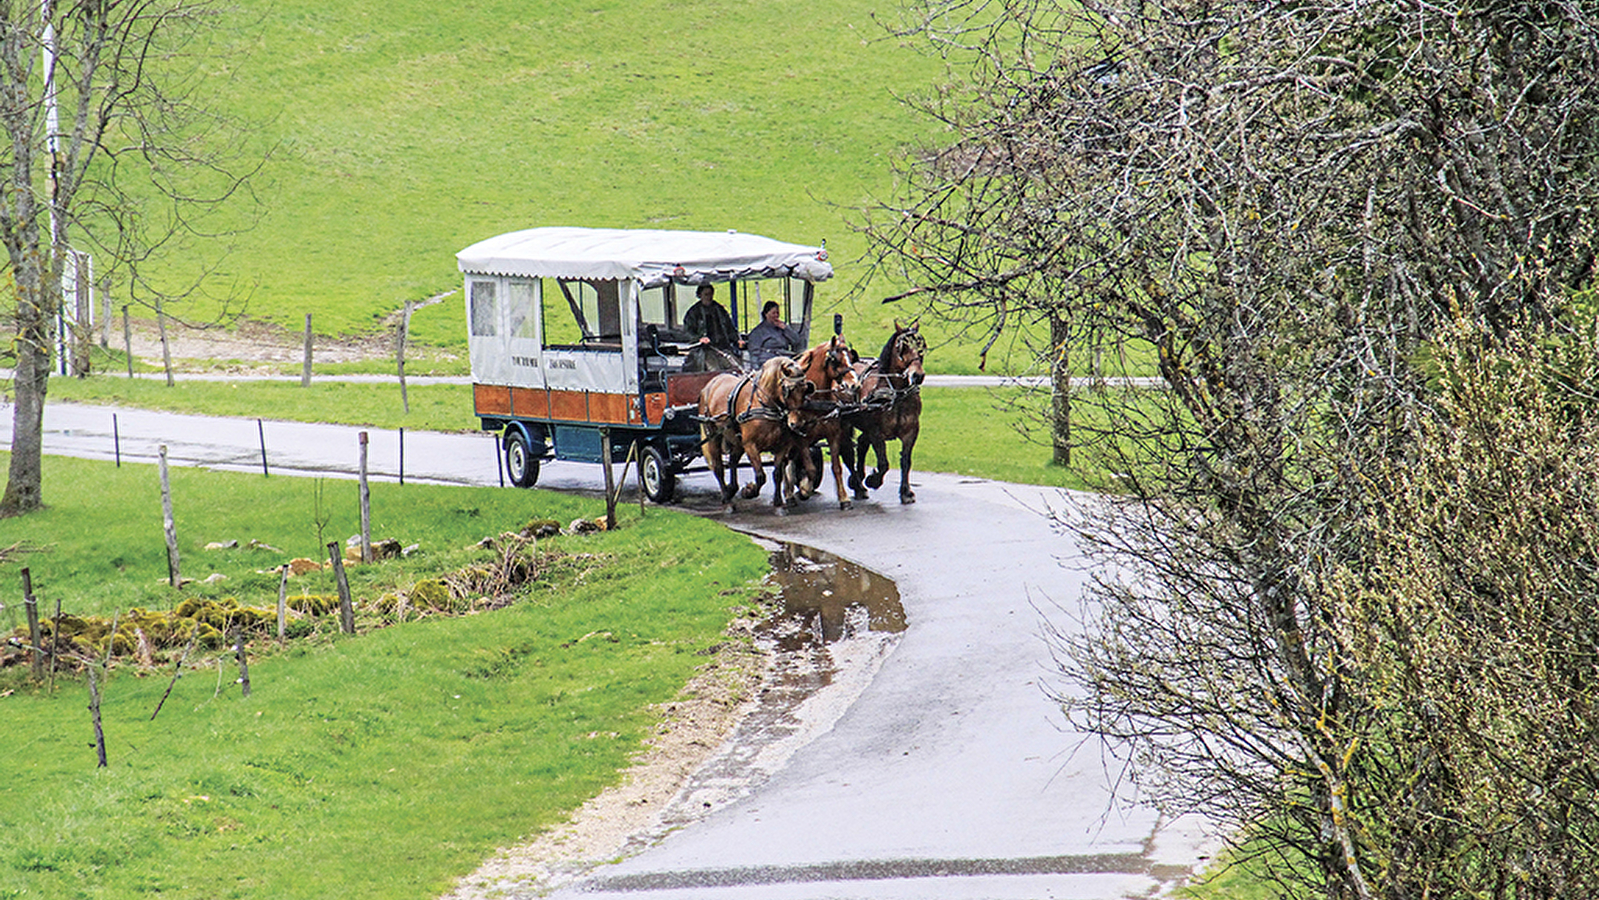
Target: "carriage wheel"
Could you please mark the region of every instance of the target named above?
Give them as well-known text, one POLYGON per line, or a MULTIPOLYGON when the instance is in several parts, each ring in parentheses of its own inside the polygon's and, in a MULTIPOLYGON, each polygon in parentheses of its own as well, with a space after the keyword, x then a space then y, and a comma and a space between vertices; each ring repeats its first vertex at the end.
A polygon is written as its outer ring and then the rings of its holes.
POLYGON ((540 470, 540 461, 533 456, 526 438, 520 431, 508 431, 504 439, 506 469, 509 480, 517 487, 530 488, 537 482, 540 470))
POLYGON ((653 443, 641 446, 640 461, 640 469, 645 495, 651 501, 657 504, 665 504, 671 501, 675 492, 675 476, 663 452, 653 443))

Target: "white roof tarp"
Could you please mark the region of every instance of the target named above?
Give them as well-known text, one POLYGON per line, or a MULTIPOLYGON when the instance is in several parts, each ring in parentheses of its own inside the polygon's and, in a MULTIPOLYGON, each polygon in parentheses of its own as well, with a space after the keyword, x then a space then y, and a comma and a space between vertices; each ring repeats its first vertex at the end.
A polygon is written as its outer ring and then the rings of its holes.
POLYGON ((818 283, 832 276, 826 250, 733 231, 715 232, 547 227, 507 233, 475 243, 456 254, 460 271, 471 274, 606 280, 635 278, 647 289, 673 280, 684 283, 790 276, 818 283))

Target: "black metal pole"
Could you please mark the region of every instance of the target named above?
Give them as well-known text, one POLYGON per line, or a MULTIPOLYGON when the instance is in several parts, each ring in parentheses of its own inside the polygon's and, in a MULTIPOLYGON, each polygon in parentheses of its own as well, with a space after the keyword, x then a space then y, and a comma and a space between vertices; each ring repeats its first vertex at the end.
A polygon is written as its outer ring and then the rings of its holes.
POLYGON ((113 426, 116 466, 120 468, 120 439, 117 415, 113 413, 113 426))
POLYGON ((404 427, 398 429, 399 441, 399 484, 404 485, 404 427))
POLYGON ((264 427, 261 419, 259 417, 257 421, 258 427, 258 431, 261 453, 261 458, 264 478, 269 476, 267 453, 264 438, 264 427))

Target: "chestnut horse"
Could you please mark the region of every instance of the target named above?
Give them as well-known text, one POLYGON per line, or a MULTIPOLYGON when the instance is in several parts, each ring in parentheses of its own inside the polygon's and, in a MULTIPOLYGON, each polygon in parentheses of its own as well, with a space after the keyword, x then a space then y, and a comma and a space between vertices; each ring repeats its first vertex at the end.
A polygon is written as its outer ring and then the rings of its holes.
POLYGON ((860 432, 850 483, 858 500, 867 496, 860 475, 864 470, 868 445, 875 449, 877 460, 876 470, 863 480, 866 486, 876 489, 882 485, 886 469, 886 440, 900 440, 900 502, 915 503, 915 495, 909 484, 913 449, 919 433, 919 417, 921 409, 920 386, 925 376, 923 360, 927 350, 926 342, 919 334, 919 321, 905 325, 896 320, 895 329, 876 360, 857 364, 856 372, 860 382, 862 410, 849 416, 847 424, 860 432))
MULTIPOLYGON (((737 468, 740 455, 748 454, 754 474, 754 481, 745 487, 742 496, 747 499, 757 496, 766 479, 760 458, 763 451, 773 452, 774 460, 783 461, 792 453, 796 438, 789 422, 814 388, 792 359, 775 356, 754 373, 722 373, 709 380, 700 393, 698 410, 701 421, 702 452, 719 486, 723 504, 729 504, 738 488, 737 468), (726 481, 724 477, 723 451, 728 454, 726 481)), ((774 507, 793 503, 793 484, 786 484, 784 465, 774 464, 774 507)))
POLYGON ((795 362, 816 391, 791 420, 799 441, 790 464, 803 466, 805 477, 793 479, 801 483, 799 491, 802 500, 820 486, 821 478, 809 449, 818 441, 827 441, 840 510, 852 507, 841 465, 841 457, 848 457, 849 433, 841 418, 841 411, 857 404, 859 396, 859 382, 853 365, 855 357, 843 335, 834 335, 828 342, 811 347, 796 357, 795 362))

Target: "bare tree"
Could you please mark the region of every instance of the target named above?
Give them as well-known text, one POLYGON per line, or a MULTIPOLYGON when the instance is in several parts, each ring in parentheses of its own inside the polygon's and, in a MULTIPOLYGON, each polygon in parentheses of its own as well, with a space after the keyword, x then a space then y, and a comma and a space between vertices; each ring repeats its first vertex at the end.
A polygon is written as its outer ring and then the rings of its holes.
POLYGON ((245 133, 208 114, 195 100, 205 74, 199 66, 207 49, 203 39, 220 10, 209 0, 51 0, 32 3, 0 2, 0 177, 7 187, 0 201, 0 234, 17 294, 14 319, 15 397, 12 454, 0 515, 22 514, 42 505, 41 452, 42 420, 63 277, 73 247, 99 255, 102 275, 116 268, 134 289, 143 288, 138 264, 198 231, 201 214, 237 193, 255 166, 241 142, 245 133))
MULTIPOLYGON (((1346 651, 1346 608, 1324 590, 1332 572, 1362 570, 1373 557, 1371 510, 1384 499, 1379 474, 1416 454, 1435 389, 1422 366, 1439 323, 1459 311, 1499 342, 1526 327, 1561 329, 1587 318, 1572 302, 1594 289, 1599 109, 1599 20, 1591 3, 1470 3, 1449 9, 1398 0, 1309 4, 1111 0, 1057 5, 1043 0, 931 0, 906 30, 946 56, 959 77, 921 102, 952 138, 905 161, 900 199, 870 209, 865 227, 884 277, 910 287, 894 295, 996 339, 1013 335, 1051 372, 1066 353, 1098 355, 1121 374, 1158 373, 1163 391, 1075 390, 1070 418, 1061 414, 1062 386, 1047 419, 1071 425, 1055 441, 1114 477, 1114 496, 1072 523, 1118 569, 1099 583, 1085 638, 1060 637, 1063 670, 1080 686, 1067 708, 1082 727, 1129 744, 1148 798, 1177 810, 1201 810, 1255 838, 1250 847, 1293 894, 1404 898, 1443 842, 1404 853, 1363 816, 1393 796, 1415 791, 1426 770, 1383 720, 1363 662, 1346 651)), ((1511 878, 1501 896, 1546 896, 1511 878)))

